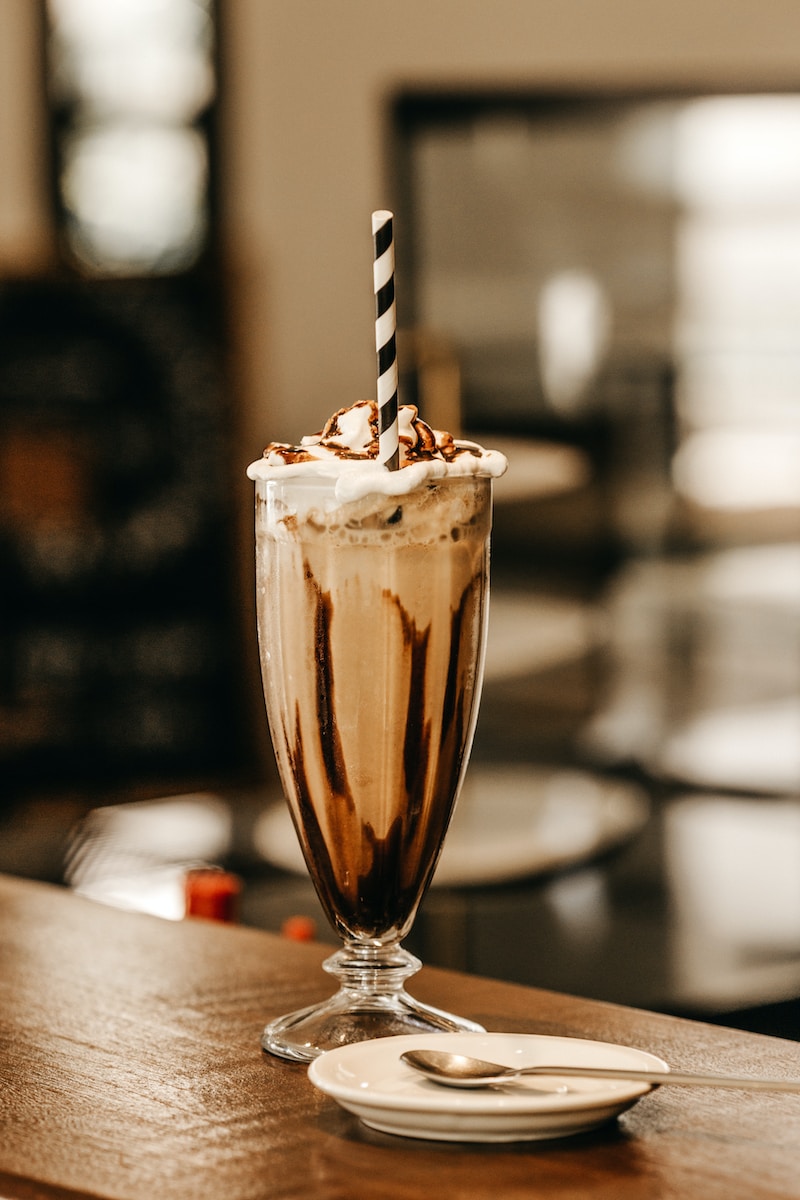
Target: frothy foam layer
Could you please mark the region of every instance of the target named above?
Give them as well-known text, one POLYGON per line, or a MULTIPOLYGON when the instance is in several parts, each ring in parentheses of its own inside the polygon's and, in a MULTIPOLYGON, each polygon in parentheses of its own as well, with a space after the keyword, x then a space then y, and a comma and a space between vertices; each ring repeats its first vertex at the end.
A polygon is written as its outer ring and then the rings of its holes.
POLYGON ((496 477, 506 472, 507 460, 500 452, 486 449, 475 442, 454 439, 450 433, 433 429, 421 419, 415 406, 403 405, 398 409, 400 469, 391 472, 378 462, 378 410, 375 401, 363 400, 332 415, 320 433, 303 438, 299 446, 274 442, 266 447, 261 458, 250 464, 246 472, 252 480, 283 477, 287 474, 336 476, 336 498, 340 501, 354 500, 373 493, 397 496, 413 492, 428 480, 450 476, 482 475, 496 477))
POLYGON ((269 525, 275 542, 293 541, 300 536, 311 541, 334 538, 343 544, 354 546, 401 546, 410 542, 422 546, 460 541, 483 511, 484 500, 465 477, 455 478, 436 488, 424 487, 401 497, 372 492, 354 499, 341 500, 331 495, 330 480, 307 476, 294 481, 290 496, 283 492, 267 497, 268 482, 257 487, 257 514, 260 523, 264 518, 261 506, 270 507, 269 525))

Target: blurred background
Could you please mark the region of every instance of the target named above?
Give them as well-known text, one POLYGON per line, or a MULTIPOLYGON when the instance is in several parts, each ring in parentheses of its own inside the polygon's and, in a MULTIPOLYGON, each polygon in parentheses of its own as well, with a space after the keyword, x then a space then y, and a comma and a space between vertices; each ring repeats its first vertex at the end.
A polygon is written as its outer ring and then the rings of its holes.
POLYGON ((424 961, 800 1037, 800 10, 789 0, 698 0, 666 6, 640 0, 374 4, 273 0, 0 0, 0 869, 65 884, 106 901, 181 917, 185 870, 202 862, 234 869, 243 881, 240 919, 278 930, 298 914, 327 938, 279 802, 258 680, 252 596, 252 493, 243 469, 269 439, 294 441, 339 407, 375 393, 370 211, 395 210, 402 400, 419 403, 430 422, 505 449, 511 468, 496 488, 492 621, 486 683, 470 778, 441 868, 412 937, 424 961))

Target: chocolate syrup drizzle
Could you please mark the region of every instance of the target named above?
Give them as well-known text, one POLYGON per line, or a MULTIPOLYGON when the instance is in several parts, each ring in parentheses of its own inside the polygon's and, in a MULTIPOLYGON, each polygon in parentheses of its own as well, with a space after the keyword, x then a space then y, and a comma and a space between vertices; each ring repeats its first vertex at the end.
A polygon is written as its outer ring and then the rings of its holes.
POLYGON ((464 758, 477 691, 473 675, 475 651, 467 632, 481 620, 483 566, 469 582, 451 618, 450 653, 441 711, 441 741, 432 745, 432 721, 424 721, 428 687, 439 683, 429 679, 429 628, 419 629, 396 595, 384 594, 399 612, 410 665, 410 685, 403 751, 405 797, 400 798, 399 811, 384 837, 378 837, 370 823, 359 821, 335 716, 335 681, 330 645, 332 606, 330 594, 322 591, 306 563, 305 575, 313 596, 316 630, 317 746, 305 747, 297 710, 292 734, 286 729, 286 752, 294 778, 301 833, 312 878, 331 925, 342 935, 361 940, 390 935, 404 937, 433 873, 452 810, 464 758), (307 754, 316 752, 323 760, 330 792, 326 807, 333 853, 315 812, 305 765, 307 754), (344 875, 335 866, 336 851, 350 841, 349 860, 358 868, 344 875), (433 755, 435 769, 432 783, 426 785, 433 755))
MULTIPOLYGON (((281 442, 271 442, 264 448, 263 457, 277 456, 287 465, 317 461, 320 456, 317 447, 321 446, 332 452, 336 458, 345 461, 377 460, 379 444, 379 428, 378 407, 374 401, 363 400, 349 408, 341 408, 329 418, 322 430, 307 441, 305 445, 296 446, 281 442), (343 440, 340 419, 344 414, 361 407, 369 408, 368 425, 372 439, 361 448, 353 449, 343 440)), ((462 455, 481 457, 482 450, 473 444, 458 444, 449 432, 435 431, 419 416, 416 406, 403 406, 412 410, 413 439, 400 434, 401 465, 438 459, 450 462, 462 455)))

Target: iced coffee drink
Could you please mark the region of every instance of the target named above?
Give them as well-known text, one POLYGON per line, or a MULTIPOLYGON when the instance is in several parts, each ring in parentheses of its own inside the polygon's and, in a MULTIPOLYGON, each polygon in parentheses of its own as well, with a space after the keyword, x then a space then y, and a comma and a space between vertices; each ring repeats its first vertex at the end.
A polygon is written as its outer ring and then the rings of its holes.
POLYGON ((434 871, 467 762, 478 707, 487 616, 491 479, 506 467, 502 456, 430 429, 411 406, 400 408, 401 469, 390 473, 375 464, 376 404, 367 401, 332 416, 322 433, 296 447, 273 443, 248 471, 256 481, 257 604, 261 664, 268 717, 280 775, 309 871, 328 918, 356 958, 374 965, 389 946, 396 972, 407 953, 399 948, 434 871))

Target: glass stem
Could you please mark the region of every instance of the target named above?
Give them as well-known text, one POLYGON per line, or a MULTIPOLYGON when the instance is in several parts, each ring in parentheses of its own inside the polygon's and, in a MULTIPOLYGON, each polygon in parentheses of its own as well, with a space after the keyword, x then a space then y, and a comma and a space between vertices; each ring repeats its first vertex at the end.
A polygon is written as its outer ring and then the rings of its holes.
POLYGON ((343 989, 357 996, 384 996, 402 991, 405 982, 421 968, 421 961, 396 942, 385 945, 347 941, 342 948, 326 960, 323 965, 324 969, 336 978, 343 989))

